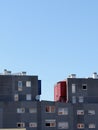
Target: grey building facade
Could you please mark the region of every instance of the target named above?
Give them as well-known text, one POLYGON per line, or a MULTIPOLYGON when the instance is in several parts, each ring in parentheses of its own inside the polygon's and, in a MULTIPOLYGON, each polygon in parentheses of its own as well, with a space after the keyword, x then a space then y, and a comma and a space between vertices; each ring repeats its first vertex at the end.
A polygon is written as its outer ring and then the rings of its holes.
POLYGON ((36 130, 40 128, 40 123, 37 121, 40 120, 39 108, 40 104, 41 87, 41 80, 38 79, 38 76, 27 76, 25 72, 20 73, 16 74, 10 74, 12 73, 6 70, 5 70, 3 74, 0 75, 0 128, 26 128, 27 130, 31 130, 32 128, 36 130))
POLYGON ((92 78, 81 78, 71 77, 66 79, 67 89, 67 102, 51 101, 40 101, 41 89, 41 80, 38 79, 38 76, 30 76, 23 72, 18 74, 11 74, 9 71, 5 70, 3 74, 0 75, 0 129, 25 128, 27 130, 61 130, 59 129, 66 130, 80 130, 78 129, 87 130, 98 130, 98 122, 97 124, 98 118, 98 79, 96 75, 92 78))

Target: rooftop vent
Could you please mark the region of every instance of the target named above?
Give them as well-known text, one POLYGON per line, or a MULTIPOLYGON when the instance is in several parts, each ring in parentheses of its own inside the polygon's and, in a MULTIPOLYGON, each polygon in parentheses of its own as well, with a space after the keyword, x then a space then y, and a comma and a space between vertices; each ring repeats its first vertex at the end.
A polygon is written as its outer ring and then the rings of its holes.
POLYGON ((76 78, 76 74, 72 74, 68 76, 70 77, 68 78, 76 78))
POLYGON ((26 72, 21 72, 21 75, 26 75, 26 72))
POLYGON ((93 78, 96 79, 98 79, 98 77, 97 72, 94 72, 93 74, 93 78))
POLYGON ((9 71, 6 69, 4 69, 4 75, 11 75, 11 71, 9 71))

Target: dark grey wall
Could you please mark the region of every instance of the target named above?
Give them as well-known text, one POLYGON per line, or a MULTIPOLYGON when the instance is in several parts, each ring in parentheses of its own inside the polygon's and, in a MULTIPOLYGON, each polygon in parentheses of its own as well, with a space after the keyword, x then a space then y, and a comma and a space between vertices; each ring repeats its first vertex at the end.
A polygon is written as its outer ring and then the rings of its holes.
POLYGON ((26 99, 26 94, 30 94, 28 93, 32 94, 32 100, 35 101, 36 99, 35 100, 36 95, 37 95, 39 94, 38 89, 39 88, 38 83, 38 76, 21 76, 17 75, 19 76, 11 75, 0 75, 0 101, 8 102, 9 101, 14 101, 14 94, 19 94, 19 101, 25 101, 26 99), (23 89, 22 91, 18 91, 18 81, 22 81, 23 85, 23 89), (31 85, 33 86, 30 87, 26 87, 26 81, 31 81, 31 85))
MULTIPOLYGON (((38 107, 38 102, 9 102, 7 103, 0 103, 0 128, 17 128, 17 123, 19 122, 23 122, 25 123, 25 127, 29 130, 32 128, 29 128, 29 123, 32 122, 37 122, 38 120, 38 114, 41 114, 37 112, 35 113, 29 113, 29 108, 34 108, 38 109, 39 105, 38 107), (17 113, 17 108, 25 108, 25 112, 23 113, 17 113)), ((33 128, 35 129, 37 130, 37 128, 33 128)))
POLYGON ((79 96, 83 96, 84 98, 84 103, 98 103, 98 79, 86 78, 69 78, 67 79, 68 89, 68 102, 72 103, 72 96, 76 96, 76 100, 78 104, 79 102, 79 96), (72 84, 75 84, 76 86, 76 93, 73 94, 72 91, 72 84), (82 87, 83 84, 87 84, 87 90, 83 90, 82 87))

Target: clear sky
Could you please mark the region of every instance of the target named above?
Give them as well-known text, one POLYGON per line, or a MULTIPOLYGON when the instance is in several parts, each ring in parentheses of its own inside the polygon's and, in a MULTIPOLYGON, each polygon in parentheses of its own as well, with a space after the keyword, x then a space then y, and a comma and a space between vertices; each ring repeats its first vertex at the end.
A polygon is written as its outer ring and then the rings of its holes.
POLYGON ((54 85, 57 81, 62 80, 68 77, 68 75, 73 73, 77 74, 77 77, 86 77, 91 76, 94 71, 98 72, 98 0, 0 0, 0 73, 5 69, 11 70, 14 74, 16 72, 25 71, 31 75, 38 75, 42 82, 42 94, 41 99, 46 100, 53 100, 54 89, 54 85))

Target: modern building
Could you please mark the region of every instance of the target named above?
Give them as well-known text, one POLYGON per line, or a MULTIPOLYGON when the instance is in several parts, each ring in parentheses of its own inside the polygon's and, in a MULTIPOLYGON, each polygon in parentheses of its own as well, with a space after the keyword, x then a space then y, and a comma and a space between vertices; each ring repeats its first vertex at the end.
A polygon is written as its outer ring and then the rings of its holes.
POLYGON ((39 110, 39 104, 41 92, 41 80, 38 79, 38 76, 28 76, 27 77, 26 72, 23 72, 15 74, 11 74, 11 72, 6 70, 4 70, 4 73, 0 74, 0 128, 25 128, 28 130, 32 129, 33 127, 37 129, 38 128, 39 130, 39 124, 38 120, 40 119, 39 110))
POLYGON ((97 124, 98 118, 98 78, 97 73, 93 73, 93 77, 85 78, 77 78, 76 75, 72 75, 66 79, 67 80, 57 82, 54 88, 54 101, 40 101, 41 89, 41 80, 39 80, 37 76, 26 75, 26 72, 23 72, 14 74, 9 71, 5 70, 3 71, 5 72, 0 74, 0 129, 5 130, 19 129, 28 130, 61 130, 59 129, 66 130, 77 130, 81 129, 86 130, 98 130, 98 122, 97 124))
MULTIPOLYGON (((93 75, 92 77, 84 78, 76 78, 76 76, 77 75, 73 74, 66 79, 66 80, 58 82, 57 83, 54 88, 54 98, 55 102, 65 102, 65 107, 67 103, 71 105, 71 110, 73 111, 70 111, 72 115, 72 118, 71 116, 69 121, 68 119, 68 125, 72 120, 72 129, 71 127, 70 129, 71 125, 69 125, 69 130, 78 130, 80 129, 87 130, 91 129, 98 130, 98 122, 97 124, 98 118, 98 77, 97 73, 93 73, 93 75)), ((70 109, 69 106, 68 109, 70 109)))

